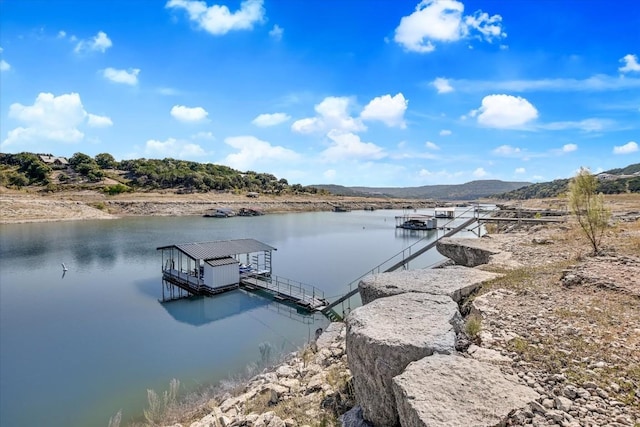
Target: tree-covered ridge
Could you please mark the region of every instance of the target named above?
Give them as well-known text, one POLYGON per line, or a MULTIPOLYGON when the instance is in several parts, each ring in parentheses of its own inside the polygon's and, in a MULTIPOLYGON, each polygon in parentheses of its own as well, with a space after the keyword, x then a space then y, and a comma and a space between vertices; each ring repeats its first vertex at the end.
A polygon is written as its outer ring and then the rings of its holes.
MULTIPOLYGON (((636 193, 640 193, 640 163, 630 165, 626 167, 613 169, 597 174, 598 181, 596 192, 606 194, 636 193)), ((495 197, 499 199, 514 200, 520 200, 536 198, 558 197, 564 194, 568 191, 570 179, 560 179, 549 182, 537 183, 519 189, 496 195, 495 197)))
POLYGON ((104 191, 111 194, 129 191, 143 191, 165 189, 172 189, 182 192, 235 191, 255 192, 276 194, 289 193, 321 193, 318 189, 297 184, 291 185, 283 178, 279 179, 271 174, 252 171, 241 172, 226 166, 167 158, 163 159, 137 159, 118 161, 109 153, 100 153, 94 157, 81 153, 76 153, 68 159, 34 153, 0 154, 0 185, 22 187, 32 185, 44 186, 51 191, 61 190, 70 185, 102 185, 104 191))

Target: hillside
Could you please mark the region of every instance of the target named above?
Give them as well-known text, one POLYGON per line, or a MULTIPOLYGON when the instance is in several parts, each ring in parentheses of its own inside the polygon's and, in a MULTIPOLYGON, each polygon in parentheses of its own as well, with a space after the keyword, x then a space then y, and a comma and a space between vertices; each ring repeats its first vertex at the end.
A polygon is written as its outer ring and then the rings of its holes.
MULTIPOLYGON (((597 175, 599 182, 597 191, 604 194, 640 193, 640 163, 636 163, 622 168, 617 168, 602 172, 597 175)), ((495 194, 495 198, 506 200, 521 200, 539 198, 557 197, 567 191, 570 178, 534 184, 500 194, 495 194)))
POLYGON ((334 194, 352 196, 374 196, 379 197, 383 196, 395 198, 435 199, 440 200, 471 200, 488 197, 494 194, 507 192, 532 184, 528 182, 509 182, 497 180, 476 180, 464 184, 450 185, 431 185, 416 187, 348 187, 333 185, 312 185, 312 187, 328 191, 334 194))

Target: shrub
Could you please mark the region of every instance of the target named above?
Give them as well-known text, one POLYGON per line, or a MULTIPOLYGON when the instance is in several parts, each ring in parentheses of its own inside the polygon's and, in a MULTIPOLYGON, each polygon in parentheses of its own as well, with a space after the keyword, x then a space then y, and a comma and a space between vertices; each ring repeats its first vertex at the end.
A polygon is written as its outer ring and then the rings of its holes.
POLYGON ((588 168, 581 168, 569 185, 569 201, 570 209, 575 215, 581 228, 588 239, 592 247, 594 256, 599 253, 601 241, 608 224, 611 214, 610 210, 604 205, 604 198, 602 194, 596 194, 598 183, 597 177, 593 176, 588 168))

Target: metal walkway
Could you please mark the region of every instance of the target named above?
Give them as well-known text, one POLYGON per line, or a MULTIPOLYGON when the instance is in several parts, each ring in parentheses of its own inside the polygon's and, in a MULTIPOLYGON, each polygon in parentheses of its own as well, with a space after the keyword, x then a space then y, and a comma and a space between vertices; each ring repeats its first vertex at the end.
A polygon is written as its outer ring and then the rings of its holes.
POLYGON ((326 307, 328 303, 324 298, 324 292, 311 285, 309 285, 276 276, 243 276, 240 280, 240 288, 250 291, 262 291, 270 294, 276 300, 292 303, 311 312, 316 311, 321 311, 326 307))
MULTIPOLYGON (((435 240, 411 254, 405 257, 403 256, 402 260, 383 270, 380 272, 391 272, 405 266, 410 262, 436 246, 437 242, 441 239, 446 237, 450 237, 467 228, 471 225, 478 221, 478 217, 472 217, 467 219, 461 224, 457 226, 435 240)), ((329 304, 320 311, 332 320, 341 320, 342 316, 335 312, 333 308, 355 295, 359 292, 359 287, 357 286, 337 300, 329 304)), ((361 278, 373 273, 380 267, 383 263, 355 281, 359 282, 361 278)))

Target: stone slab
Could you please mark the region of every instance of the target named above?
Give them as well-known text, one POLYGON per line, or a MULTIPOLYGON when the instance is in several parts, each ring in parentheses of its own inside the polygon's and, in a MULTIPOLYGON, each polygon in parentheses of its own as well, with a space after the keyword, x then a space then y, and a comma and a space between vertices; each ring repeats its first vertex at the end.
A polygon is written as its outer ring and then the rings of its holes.
POLYGON ((504 425, 510 412, 522 408, 539 397, 534 390, 518 382, 517 377, 503 374, 497 366, 472 359, 454 355, 434 355, 409 364, 404 372, 394 378, 392 382, 400 420, 402 427, 455 427, 462 426, 489 427, 504 425))
POLYGON ((453 266, 445 268, 410 270, 376 274, 365 277, 359 282, 359 290, 363 304, 367 304, 379 298, 411 292, 435 295, 447 295, 457 302, 474 292, 482 283, 500 276, 498 274, 462 266, 453 266))
POLYGON ((395 426, 398 421, 391 381, 393 377, 401 373, 409 363, 435 353, 454 353, 456 334, 453 325, 461 321, 457 305, 449 296, 414 293, 408 293, 378 299, 351 312, 346 319, 347 328, 346 339, 347 356, 350 369, 354 378, 354 388, 357 400, 362 407, 364 418, 376 426, 395 426))

